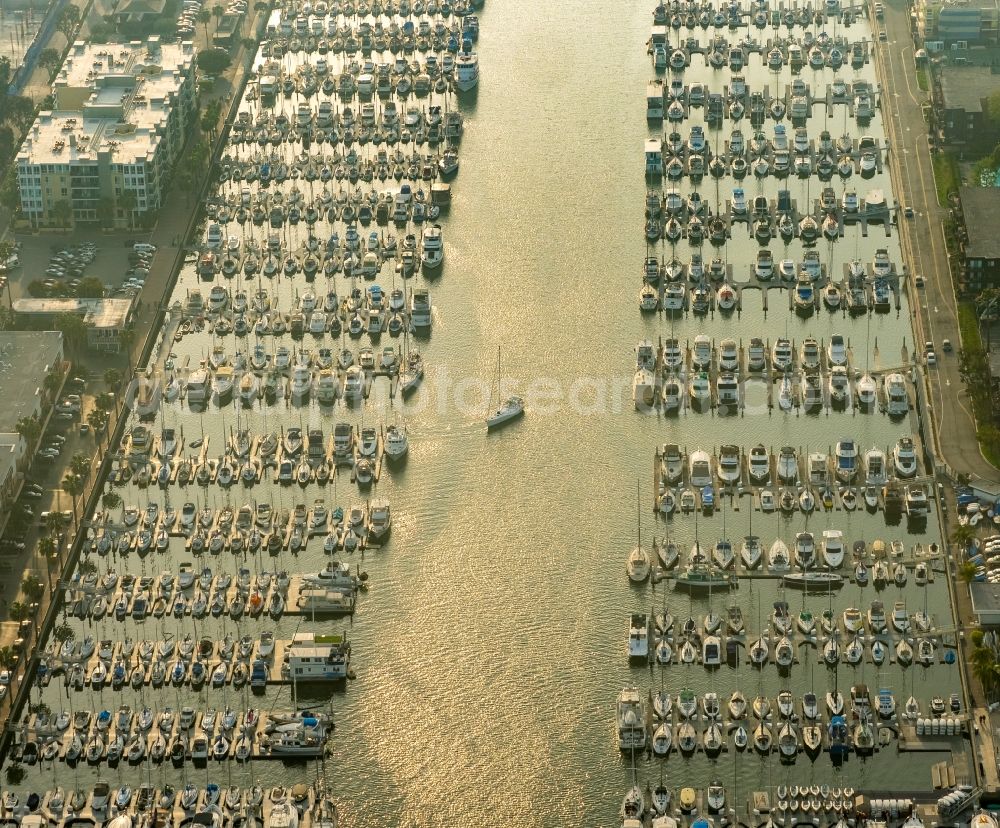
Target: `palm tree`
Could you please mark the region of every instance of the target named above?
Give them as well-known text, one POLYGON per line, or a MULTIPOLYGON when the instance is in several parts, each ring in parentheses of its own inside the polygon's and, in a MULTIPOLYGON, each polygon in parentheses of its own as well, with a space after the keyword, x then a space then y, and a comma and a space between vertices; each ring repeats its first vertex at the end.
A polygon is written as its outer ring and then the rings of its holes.
POLYGON ((35 416, 19 418, 15 428, 17 432, 25 441, 28 444, 29 450, 34 446, 41 434, 41 425, 35 416))
POLYGON ((69 468, 75 475, 85 481, 89 478, 92 461, 90 456, 82 452, 76 452, 70 460, 69 468))
POLYGON ((976 564, 970 561, 967 561, 959 565, 958 571, 958 575, 964 582, 969 583, 975 578, 977 570, 976 564))
POLYGON ((125 328, 119 332, 118 340, 120 348, 125 352, 128 369, 128 374, 131 375, 132 371, 132 356, 131 349, 135 341, 136 333, 134 328, 125 328))
POLYGON ((24 577, 21 586, 22 590, 31 601, 36 602, 40 600, 44 594, 45 590, 44 584, 34 575, 29 574, 24 577))
POLYGON ((87 415, 87 422, 99 439, 99 443, 103 441, 104 431, 108 423, 108 413, 94 407, 87 415))
POLYGON ((997 676, 996 669, 996 660, 990 649, 981 646, 973 651, 971 659, 973 675, 983 688, 984 691, 988 696, 996 685, 997 676))
POLYGON ((110 368, 104 372, 103 377, 104 381, 111 393, 116 394, 119 387, 122 381, 122 374, 118 369, 110 368))
POLYGON ((55 320, 55 328, 62 333, 70 350, 75 350, 80 348, 85 344, 87 339, 88 327, 83 318, 75 313, 60 313, 55 320))
POLYGON ((11 669, 16 662, 16 655, 13 649, 8 646, 0 647, 0 665, 5 669, 11 669))
POLYGON ((958 524, 952 531, 950 538, 951 542, 963 550, 967 549, 976 536, 976 530, 971 526, 967 524, 958 524))
POLYGON ((31 612, 30 608, 26 603, 19 601, 14 601, 9 605, 8 612, 10 619, 19 623, 29 617, 31 612))
POLYGON ((61 531, 63 527, 61 514, 55 511, 50 511, 48 515, 43 519, 43 527, 49 536, 57 536, 61 531))
POLYGON ((126 214, 128 218, 128 225, 130 230, 134 230, 134 213, 138 204, 138 199, 135 191, 126 189, 122 192, 118 202, 119 206, 126 214))
POLYGON ((208 23, 211 19, 212 15, 211 10, 206 7, 201 8, 196 17, 197 21, 203 24, 205 37, 206 47, 209 45, 208 30, 208 23))
POLYGON ((43 388, 51 395, 57 393, 63 385, 63 374, 58 370, 51 370, 45 377, 43 381, 43 388))
POLYGON ((74 521, 75 526, 78 520, 77 509, 77 499, 83 494, 85 487, 83 478, 72 472, 66 475, 61 484, 62 490, 71 496, 72 502, 74 521))
POLYGON ((58 226, 67 229, 71 226, 73 215, 72 205, 67 200, 60 200, 52 204, 50 211, 53 219, 57 222, 58 226))
POLYGON ((38 548, 39 550, 47 560, 56 554, 59 550, 60 546, 55 537, 51 535, 47 535, 40 538, 38 542, 38 548))
POLYGON ((53 636, 55 640, 62 644, 75 638, 75 633, 73 627, 67 623, 62 623, 53 628, 53 636))

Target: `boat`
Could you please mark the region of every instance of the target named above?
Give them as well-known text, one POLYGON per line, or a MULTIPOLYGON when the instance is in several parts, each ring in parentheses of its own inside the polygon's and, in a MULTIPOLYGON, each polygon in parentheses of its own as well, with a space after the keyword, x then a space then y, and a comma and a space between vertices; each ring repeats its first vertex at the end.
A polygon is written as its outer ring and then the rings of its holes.
MULTIPOLYGON (((488 431, 500 427, 508 422, 521 416, 524 412, 524 403, 521 397, 512 394, 501 405, 485 418, 488 431)), ((499 346, 497 352, 497 366, 495 386, 499 395, 501 368, 501 355, 499 346)))
POLYGON ((845 548, 843 540, 843 533, 841 530, 829 529, 823 531, 822 538, 822 553, 824 565, 830 569, 839 569, 844 560, 845 552, 845 548))
POLYGON ((628 642, 628 654, 630 659, 648 659, 649 653, 648 623, 646 614, 640 613, 633 613, 630 618, 628 642))
POLYGON ((743 564, 748 570, 754 570, 759 566, 762 558, 763 548, 759 538, 753 535, 749 535, 744 537, 740 550, 740 557, 743 564))
POLYGON ((623 689, 618 696, 616 717, 619 748, 623 751, 641 751, 645 748, 646 738, 644 704, 641 696, 637 688, 631 686, 623 689))

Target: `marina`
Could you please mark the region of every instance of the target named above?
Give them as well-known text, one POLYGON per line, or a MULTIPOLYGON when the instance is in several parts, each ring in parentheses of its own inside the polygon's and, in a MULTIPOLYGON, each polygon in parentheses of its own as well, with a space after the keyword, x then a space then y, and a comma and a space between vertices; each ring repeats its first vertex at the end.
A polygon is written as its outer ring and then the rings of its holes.
POLYGON ((82 821, 261 825, 570 824, 705 828, 718 824, 850 826, 881 817, 890 828, 953 824, 976 806, 975 715, 964 689, 932 448, 925 439, 921 349, 909 324, 915 300, 899 237, 875 31, 862 5, 673 2, 614 11, 598 5, 383 3, 305 4, 290 0, 273 9, 227 136, 195 239, 187 239, 152 359, 135 370, 131 410, 96 512, 81 517, 78 573, 58 586, 65 610, 39 660, 38 682, 11 736, 21 779, 6 781, 2 807, 13 823, 82 821))

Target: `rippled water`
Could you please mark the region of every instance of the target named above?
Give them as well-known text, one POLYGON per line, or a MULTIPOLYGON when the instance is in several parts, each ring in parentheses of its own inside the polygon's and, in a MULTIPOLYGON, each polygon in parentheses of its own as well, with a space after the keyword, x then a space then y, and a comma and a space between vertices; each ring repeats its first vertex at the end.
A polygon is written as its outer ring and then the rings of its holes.
MULTIPOLYGON (((635 540, 635 481, 641 482, 644 535, 666 529, 650 512, 653 451, 663 441, 710 449, 725 441, 827 450, 841 435, 888 447, 907 429, 879 414, 684 416, 667 420, 633 412, 629 390, 636 340, 670 335, 827 337, 836 331, 850 338, 856 364, 896 365, 909 336, 909 309, 856 320, 822 311, 808 321, 792 316, 776 292, 766 317, 758 293, 748 291, 740 317, 675 320, 640 318, 636 299, 643 256, 645 86, 653 72, 644 48, 651 20, 649 3, 613 6, 593 0, 534 2, 492 0, 482 14, 478 49, 483 78, 474 101, 465 102, 466 128, 453 204, 445 224, 446 262, 442 276, 430 282, 436 327, 422 344, 434 404, 395 401, 385 419, 400 417, 410 426, 411 450, 406 469, 385 473, 377 489, 393 503, 394 527, 389 546, 362 561, 373 583, 349 626, 358 678, 332 697, 338 723, 330 759, 305 768, 264 762, 192 768, 41 768, 23 786, 89 785, 93 778, 249 783, 322 777, 337 791, 345 825, 612 825, 631 776, 614 734, 614 702, 624 684, 753 693, 846 687, 859 680, 925 701, 958 682, 952 668, 841 668, 838 676, 806 658, 783 680, 775 670, 634 669, 624 657, 628 613, 668 603, 678 617, 705 612, 709 602, 661 587, 630 588, 624 573, 625 556, 635 540), (486 436, 481 422, 485 404, 470 387, 465 407, 443 402, 446 379, 491 382, 497 346, 502 346, 505 376, 522 383, 546 377, 565 393, 584 377, 592 388, 622 377, 625 385, 605 406, 538 408, 500 434, 486 436)), ((736 795, 781 782, 824 782, 866 787, 924 785, 936 754, 899 755, 892 745, 874 760, 834 769, 826 757, 788 767, 751 755, 639 761, 640 777, 699 786, 721 777, 736 795)), ((928 543, 937 535, 934 519, 921 537, 868 514, 836 512, 789 518, 753 514, 753 531, 766 540, 837 526, 848 540, 881 538, 928 543)), ((54 684, 41 694, 53 707, 102 708, 121 704, 246 704, 240 694, 179 691, 73 694, 54 684)), ((253 430, 322 423, 328 435, 336 419, 371 420, 375 414, 286 408, 283 403, 240 418, 253 430)), ((899 263, 898 243, 876 227, 866 240, 855 227, 835 244, 819 243, 823 261, 839 275, 842 263, 885 246, 899 263)), ((319 496, 345 506, 364 497, 343 479, 324 491, 257 487, 247 496, 290 508, 319 496)), ((237 421, 233 407, 199 416, 178 405, 166 408, 163 423, 214 437, 215 449, 237 421)), ((752 513, 748 499, 697 523, 702 541, 746 533, 752 513)), ((735 593, 752 630, 780 596, 774 582, 756 581, 735 593)), ((903 591, 912 611, 924 605, 941 621, 949 619, 948 593, 941 577, 932 587, 903 591)), ((723 253, 739 274, 747 274, 757 245, 738 231, 723 253)), ((209 505, 243 502, 243 490, 196 492, 169 492, 173 505, 196 496, 209 505)), ((319 542, 295 558, 284 552, 278 564, 299 572, 318 569, 324 560, 319 542)), ((755 57, 746 73, 751 89, 790 83, 790 71, 767 73, 755 57)), ((833 607, 868 606, 875 590, 848 586, 833 596, 833 607)), ((132 635, 149 638, 195 628, 194 623, 148 621, 132 635)), ((152 574, 187 558, 178 540, 169 555, 130 564, 152 574)), ((263 623, 196 624, 198 634, 258 632, 263 623)), ((205 356, 212 342, 204 335, 176 343, 179 359, 205 356)), ((808 129, 858 132, 840 113, 826 124, 818 107, 808 129)), ((693 518, 677 517, 669 530, 685 550, 695 538, 693 518)), ((708 201, 724 200, 734 182, 705 180, 700 189, 708 201)), ((831 599, 794 593, 784 597, 819 614, 831 599)), ((822 188, 793 178, 786 184, 801 204, 822 188)), ((719 87, 727 74, 696 66, 684 74, 719 87)), ((92 630, 96 637, 123 637, 128 626, 105 620, 92 630)), ((125 501, 143 504, 160 491, 125 489, 125 501)), ((295 286, 284 280, 273 285, 288 308, 295 286)), ((806 69, 802 75, 816 88, 834 75, 806 69)), ((269 689, 267 704, 288 705, 288 690, 269 689)), ((175 294, 179 299, 199 280, 185 271, 175 294)), ((847 80, 875 78, 868 67, 840 72, 847 80)), ((853 188, 890 188, 887 174, 853 188)), ((289 636, 299 623, 287 617, 274 627, 289 636)), ((768 178, 759 190, 773 197, 779 183, 768 178)), ((853 40, 869 34, 860 22, 847 33, 853 40)), ((880 596, 890 608, 898 590, 892 586, 880 596)), ((883 138, 878 117, 864 132, 883 138)), ((732 598, 714 596, 717 611, 732 598)))

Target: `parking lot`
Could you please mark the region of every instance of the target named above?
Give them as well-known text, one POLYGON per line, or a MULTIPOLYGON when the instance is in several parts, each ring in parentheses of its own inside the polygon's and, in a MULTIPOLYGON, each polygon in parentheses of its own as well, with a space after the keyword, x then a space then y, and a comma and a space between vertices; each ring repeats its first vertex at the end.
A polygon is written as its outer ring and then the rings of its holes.
MULTIPOLYGON (((44 281, 48 279, 62 281, 68 285, 74 279, 94 277, 101 281, 110 295, 125 295, 128 280, 133 278, 132 289, 141 288, 145 269, 140 262, 130 263, 130 254, 134 260, 132 243, 142 240, 138 237, 121 235, 104 236, 80 232, 62 235, 25 235, 17 237, 20 248, 18 252, 19 264, 4 274, 9 280, 11 300, 28 297, 28 285, 34 280, 44 281)), ((75 295, 70 287, 70 296, 75 295)))

